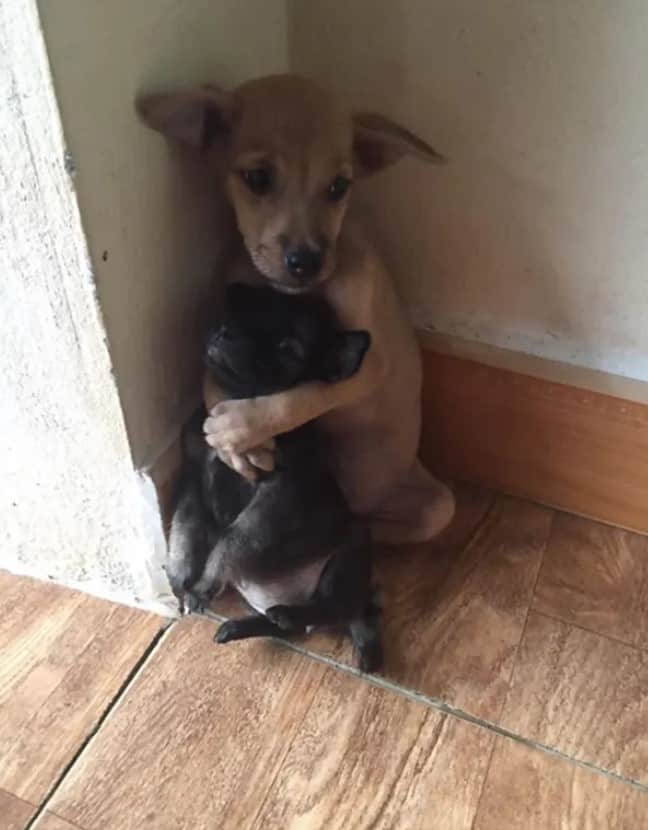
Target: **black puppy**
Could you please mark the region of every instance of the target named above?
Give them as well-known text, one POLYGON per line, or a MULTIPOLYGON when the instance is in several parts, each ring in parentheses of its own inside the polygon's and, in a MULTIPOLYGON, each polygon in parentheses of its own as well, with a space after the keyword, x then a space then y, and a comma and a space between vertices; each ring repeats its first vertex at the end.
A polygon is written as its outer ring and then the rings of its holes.
MULTIPOLYGON (((182 609, 195 610, 228 585, 233 585, 258 614, 223 623, 214 638, 221 643, 243 638, 302 632, 311 626, 344 624, 352 637, 360 667, 367 672, 379 669, 382 659, 376 607, 372 598, 370 541, 368 529, 353 517, 327 464, 324 438, 311 423, 277 438, 276 468, 252 484, 223 464, 204 440, 200 427, 206 413, 198 412, 185 432, 185 464, 171 527, 167 574, 182 609)), ((208 336, 205 362, 222 390, 231 398, 249 398, 275 393, 309 381, 335 382, 351 376, 358 370, 371 341, 368 332, 341 332, 327 304, 319 298, 282 295, 271 288, 234 284, 228 288, 225 321, 208 336)))

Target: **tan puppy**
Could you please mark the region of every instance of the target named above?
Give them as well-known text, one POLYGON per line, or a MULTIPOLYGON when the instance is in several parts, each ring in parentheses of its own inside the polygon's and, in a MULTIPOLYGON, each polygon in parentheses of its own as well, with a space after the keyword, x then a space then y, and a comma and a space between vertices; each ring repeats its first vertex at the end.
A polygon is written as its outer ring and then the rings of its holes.
POLYGON ((206 382, 203 396, 211 415, 205 423, 206 440, 229 465, 250 477, 256 468, 272 468, 272 438, 315 418, 329 432, 337 477, 355 513, 369 517, 376 540, 391 543, 427 540, 440 532, 453 517, 454 501, 450 490, 428 473, 417 458, 421 421, 421 369, 419 348, 399 304, 388 274, 369 241, 346 215, 352 180, 378 171, 407 154, 438 164, 444 159, 419 138, 380 115, 368 114, 351 115, 330 95, 315 84, 293 76, 273 76, 249 82, 230 93, 211 87, 185 92, 141 96, 136 105, 146 123, 167 136, 202 150, 208 167, 225 188, 234 211, 242 240, 229 268, 228 279, 269 282, 278 290, 294 293, 316 290, 334 306, 342 328, 369 330, 372 345, 358 374, 337 384, 307 384, 284 393, 242 401, 223 400, 218 390, 206 382))

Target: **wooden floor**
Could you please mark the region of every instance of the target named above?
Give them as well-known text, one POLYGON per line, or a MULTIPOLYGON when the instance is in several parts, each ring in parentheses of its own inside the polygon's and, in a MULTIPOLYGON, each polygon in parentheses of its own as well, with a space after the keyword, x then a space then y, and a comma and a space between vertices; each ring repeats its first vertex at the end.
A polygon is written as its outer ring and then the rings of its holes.
POLYGON ((437 543, 381 554, 378 567, 385 611, 386 670, 383 677, 371 680, 354 672, 348 643, 322 632, 293 645, 262 641, 214 646, 212 620, 196 617, 173 623, 49 585, 0 573, 0 830, 134 830, 284 828, 363 828, 524 830, 642 830, 648 823, 648 539, 515 500, 463 488, 455 526, 437 543))

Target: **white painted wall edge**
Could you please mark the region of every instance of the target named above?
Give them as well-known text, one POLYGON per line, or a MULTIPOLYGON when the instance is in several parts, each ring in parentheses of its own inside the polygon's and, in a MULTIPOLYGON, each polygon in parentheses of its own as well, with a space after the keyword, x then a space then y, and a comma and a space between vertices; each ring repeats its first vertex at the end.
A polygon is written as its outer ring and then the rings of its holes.
POLYGON ((417 335, 422 346, 436 352, 473 361, 497 368, 503 369, 562 384, 643 404, 648 404, 648 383, 619 375, 538 356, 528 353, 500 347, 486 342, 481 342, 417 327, 417 335))
POLYGON ((174 608, 161 567, 166 547, 155 488, 150 477, 135 471, 96 294, 95 283, 72 180, 66 168, 65 144, 35 3, 16 0, 0 2, 0 94, 6 105, 0 110, 0 170, 4 173, 0 197, 0 381, 4 391, 0 399, 0 519, 3 529, 0 568, 44 578, 168 615, 174 608))
POLYGON ((422 315, 410 307, 410 317, 417 328, 428 330, 439 335, 482 344, 487 346, 557 362, 642 383, 648 382, 648 356, 639 355, 636 349, 624 349, 605 344, 601 347, 593 340, 587 343, 542 329, 534 330, 530 327, 523 331, 504 326, 499 322, 491 324, 485 316, 476 311, 463 315, 457 314, 437 320, 430 320, 429 315, 422 315))

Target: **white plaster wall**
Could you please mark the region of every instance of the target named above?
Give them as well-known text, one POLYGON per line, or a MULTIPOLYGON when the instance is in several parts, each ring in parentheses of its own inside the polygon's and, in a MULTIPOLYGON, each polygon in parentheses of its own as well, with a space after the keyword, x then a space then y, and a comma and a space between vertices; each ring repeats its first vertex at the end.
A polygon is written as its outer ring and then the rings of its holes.
POLYGON ((214 79, 228 85, 250 75, 286 69, 287 56, 284 2, 154 2, 42 0, 1 0, 0 7, 0 308, 0 521, 3 528, 0 567, 60 581, 101 595, 162 610, 170 608, 169 590, 160 568, 165 546, 152 479, 136 470, 159 457, 197 393, 197 322, 217 275, 213 272, 222 247, 221 206, 210 199, 201 167, 192 158, 172 153, 163 140, 137 123, 132 102, 137 90, 214 79))
POLYGON ((357 191, 364 208, 373 220, 415 321, 439 332, 648 381, 648 4, 643 0, 490 0, 400 0, 392 2, 325 0, 315 3, 289 2, 289 43, 292 68, 329 84, 361 106, 380 109, 412 127, 450 157, 447 169, 426 169, 407 161, 357 191))
POLYGON ((76 170, 75 181, 132 450, 138 466, 146 466, 159 457, 194 402, 198 388, 198 335, 200 315, 213 280, 222 242, 220 206, 210 198, 201 167, 188 156, 172 152, 160 136, 144 128, 134 116, 133 101, 136 91, 210 81, 230 86, 248 77, 287 69, 285 0, 109 0, 38 0, 68 148, 76 170))
POLYGON ((71 179, 65 169, 63 139, 35 6, 23 0, 4 0, 0 5, 0 214, 0 488, 0 567, 76 585, 92 592, 157 609, 165 589, 159 568, 164 542, 152 484, 134 471, 96 296, 94 281, 71 179))

